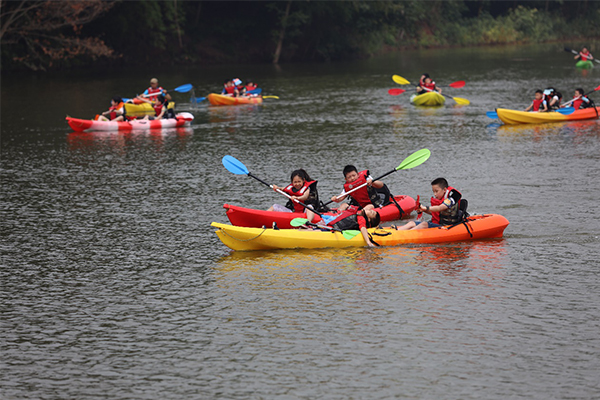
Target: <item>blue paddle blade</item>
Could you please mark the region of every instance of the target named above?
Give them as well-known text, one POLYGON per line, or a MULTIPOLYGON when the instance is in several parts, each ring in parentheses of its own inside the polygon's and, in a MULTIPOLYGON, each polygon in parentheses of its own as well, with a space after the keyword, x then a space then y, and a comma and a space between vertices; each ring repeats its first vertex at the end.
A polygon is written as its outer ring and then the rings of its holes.
POLYGON ((336 218, 335 216, 327 215, 323 214, 321 217, 326 224, 328 224, 336 218))
POLYGON ((262 92, 262 88, 258 88, 247 92, 247 94, 261 94, 262 92))
POLYGON ((132 99, 128 98, 122 98, 123 102, 127 102, 125 103, 131 102, 132 99))
POLYGON ((244 164, 235 158, 229 155, 223 156, 222 162, 224 166, 229 172, 240 175, 245 174, 243 175, 248 175, 249 171, 244 164))
POLYGON ((199 103, 207 99, 205 98, 207 97, 192 97, 191 100, 192 103, 199 103))
POLYGON ((564 108, 561 108, 556 111, 563 115, 568 115, 572 114, 575 110, 574 107, 568 107, 564 108))
POLYGON ((487 113, 486 111, 486 116, 492 119, 497 119, 498 117, 498 116, 497 112, 493 111, 488 111, 487 113))
POLYGON ((179 86, 173 90, 180 93, 186 93, 190 91, 193 87, 192 84, 188 84, 190 83, 179 86))

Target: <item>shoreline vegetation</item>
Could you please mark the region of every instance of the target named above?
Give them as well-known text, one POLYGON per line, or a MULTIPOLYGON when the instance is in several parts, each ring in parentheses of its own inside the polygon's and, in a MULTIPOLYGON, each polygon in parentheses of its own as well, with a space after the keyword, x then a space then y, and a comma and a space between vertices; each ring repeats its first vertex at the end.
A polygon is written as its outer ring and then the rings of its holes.
POLYGON ((262 1, 258 2, 238 1, 120 1, 92 0, 72 2, 60 2, 48 0, 28 0, 14 1, 0 0, 1 69, 6 70, 24 70, 41 71, 84 68, 90 66, 189 65, 211 65, 235 62, 256 63, 321 62, 367 58, 384 53, 406 49, 462 47, 575 41, 585 43, 600 38, 600 2, 584 0, 578 1, 380 1, 262 1))

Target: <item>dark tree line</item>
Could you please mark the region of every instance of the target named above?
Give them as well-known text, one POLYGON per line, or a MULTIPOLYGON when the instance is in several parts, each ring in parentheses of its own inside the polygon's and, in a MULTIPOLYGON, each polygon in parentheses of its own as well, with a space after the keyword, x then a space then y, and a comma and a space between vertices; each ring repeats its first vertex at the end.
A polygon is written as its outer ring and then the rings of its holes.
POLYGON ((236 1, 184 1, 180 0, 146 1, 96 0, 76 1, 26 0, 14 1, 0 0, 0 31, 2 67, 38 69, 73 67, 94 64, 136 65, 149 62, 171 64, 199 64, 203 63, 321 61, 367 57, 393 48, 537 42, 575 38, 600 38, 600 2, 584 0, 578 1, 466 1, 460 0, 438 1, 236 1))

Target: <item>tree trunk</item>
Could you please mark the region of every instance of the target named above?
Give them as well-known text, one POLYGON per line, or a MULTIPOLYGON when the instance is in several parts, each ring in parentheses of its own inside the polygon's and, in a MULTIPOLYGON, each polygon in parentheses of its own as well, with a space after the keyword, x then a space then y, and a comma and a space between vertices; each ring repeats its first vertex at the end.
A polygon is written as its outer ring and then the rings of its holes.
POLYGON ((284 16, 282 20, 282 24, 279 38, 273 60, 273 64, 278 64, 282 48, 282 43, 285 35, 285 31, 287 22, 287 18, 288 18, 291 6, 292 0, 289 0, 286 9, 284 16))

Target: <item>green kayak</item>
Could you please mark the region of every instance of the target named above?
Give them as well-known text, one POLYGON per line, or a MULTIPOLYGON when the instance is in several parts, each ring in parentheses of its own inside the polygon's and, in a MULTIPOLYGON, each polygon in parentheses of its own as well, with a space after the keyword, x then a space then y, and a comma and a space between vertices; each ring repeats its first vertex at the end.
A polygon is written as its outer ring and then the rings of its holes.
POLYGON ((594 67, 593 62, 589 60, 585 61, 584 61, 581 60, 576 63, 576 67, 579 68, 585 69, 589 69, 594 67))

